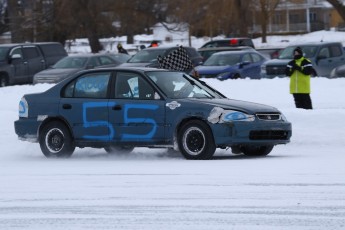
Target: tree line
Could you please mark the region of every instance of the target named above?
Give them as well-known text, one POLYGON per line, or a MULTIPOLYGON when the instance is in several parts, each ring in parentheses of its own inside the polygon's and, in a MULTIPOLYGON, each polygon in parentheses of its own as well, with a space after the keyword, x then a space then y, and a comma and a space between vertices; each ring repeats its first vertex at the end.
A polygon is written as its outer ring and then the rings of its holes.
MULTIPOLYGON (((96 53, 102 49, 99 38, 113 37, 126 35, 129 43, 133 43, 133 36, 137 34, 151 34, 150 28, 158 22, 165 24, 178 23, 188 23, 190 34, 197 37, 206 36, 215 36, 221 34, 228 36, 249 36, 248 31, 251 21, 252 13, 254 8, 261 12, 261 20, 262 35, 266 37, 266 26, 270 17, 281 0, 196 0, 97 0, 29 0, 25 1, 7 0, 7 8, 0 21, 0 33, 11 30, 12 42, 38 41, 58 41, 62 43, 69 39, 79 38, 83 37, 89 40, 91 51, 96 53), (28 7, 32 10, 30 14, 26 11, 28 7), (24 6, 24 2, 30 3, 24 6)), ((340 8, 341 6, 335 5, 340 2, 336 0, 329 0, 334 6, 340 8)))

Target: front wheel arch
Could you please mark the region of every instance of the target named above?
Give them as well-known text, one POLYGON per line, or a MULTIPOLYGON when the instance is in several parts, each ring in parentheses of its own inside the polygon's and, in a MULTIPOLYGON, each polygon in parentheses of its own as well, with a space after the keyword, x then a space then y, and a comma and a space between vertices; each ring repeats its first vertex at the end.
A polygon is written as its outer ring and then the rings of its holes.
POLYGON ((201 120, 193 119, 195 120, 189 120, 181 125, 178 131, 177 135, 178 147, 181 153, 186 159, 197 160, 206 160, 212 158, 215 152, 216 148, 212 130, 207 123, 201 120))

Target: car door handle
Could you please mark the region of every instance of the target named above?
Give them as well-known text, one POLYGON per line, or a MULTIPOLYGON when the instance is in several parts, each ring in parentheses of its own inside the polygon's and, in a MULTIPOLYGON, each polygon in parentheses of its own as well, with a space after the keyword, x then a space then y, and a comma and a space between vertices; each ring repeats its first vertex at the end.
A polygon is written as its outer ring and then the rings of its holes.
POLYGON ((63 104, 62 108, 63 106, 63 109, 71 109, 72 107, 72 105, 70 104, 63 104))
POLYGON ((112 107, 112 110, 121 110, 122 108, 122 106, 120 105, 116 105, 112 107))

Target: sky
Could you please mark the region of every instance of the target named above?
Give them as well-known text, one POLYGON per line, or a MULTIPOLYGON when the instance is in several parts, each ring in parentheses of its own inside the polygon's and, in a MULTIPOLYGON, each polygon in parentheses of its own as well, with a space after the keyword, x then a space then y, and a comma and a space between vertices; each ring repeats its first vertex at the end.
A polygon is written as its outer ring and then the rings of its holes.
MULTIPOLYGON (((0 230, 24 230, 138 229, 142 230, 163 229, 195 230, 224 229, 283 230, 320 229, 345 229, 345 150, 345 101, 344 97, 345 79, 329 79, 318 77, 311 79, 313 110, 296 109, 292 97, 289 93, 289 78, 253 80, 248 79, 230 80, 221 82, 215 79, 204 80, 230 98, 270 105, 279 109, 292 124, 292 138, 289 144, 276 146, 267 157, 251 158, 232 154, 230 149, 217 149, 214 159, 206 161, 187 161, 178 153, 172 153, 164 149, 135 148, 133 152, 127 155, 109 155, 102 149, 85 148, 76 150, 70 159, 48 159, 43 156, 37 143, 31 143, 18 140, 14 130, 13 122, 18 119, 18 103, 23 94, 41 92, 53 86, 48 84, 12 86, 0 88, 1 105, 0 110, 0 230)), ((270 43, 279 45, 280 38, 272 38, 270 43)), ((317 39, 311 34, 302 40, 317 39)), ((323 32, 325 38, 336 37, 323 32)))

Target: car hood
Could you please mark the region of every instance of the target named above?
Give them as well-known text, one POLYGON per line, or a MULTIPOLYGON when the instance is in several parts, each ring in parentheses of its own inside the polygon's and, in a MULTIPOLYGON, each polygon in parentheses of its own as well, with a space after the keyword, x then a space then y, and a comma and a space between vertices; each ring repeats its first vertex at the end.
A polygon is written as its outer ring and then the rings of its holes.
POLYGON ((142 63, 131 63, 125 62, 127 63, 123 63, 118 66, 121 67, 158 67, 158 64, 150 63, 146 62, 142 63))
POLYGON ((293 59, 273 59, 268 61, 267 61, 262 65, 278 65, 280 66, 287 65, 288 62, 292 60, 293 59))
POLYGON ((53 69, 47 69, 42 71, 37 74, 38 76, 49 75, 68 75, 79 71, 83 69, 79 68, 75 68, 63 69, 55 69, 51 68, 53 69))
POLYGON ((226 72, 230 72, 236 70, 237 68, 233 66, 198 66, 194 69, 200 73, 205 74, 219 73, 226 72))
POLYGON ((222 99, 200 99, 190 98, 186 99, 182 99, 193 103, 201 103, 216 107, 220 107, 224 109, 229 109, 236 110, 248 113, 249 114, 261 113, 270 112, 275 112, 280 113, 280 111, 274 107, 262 104, 244 101, 239 100, 235 100, 226 98, 222 99))

